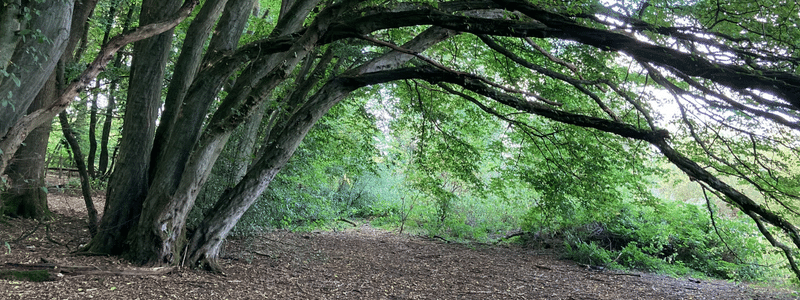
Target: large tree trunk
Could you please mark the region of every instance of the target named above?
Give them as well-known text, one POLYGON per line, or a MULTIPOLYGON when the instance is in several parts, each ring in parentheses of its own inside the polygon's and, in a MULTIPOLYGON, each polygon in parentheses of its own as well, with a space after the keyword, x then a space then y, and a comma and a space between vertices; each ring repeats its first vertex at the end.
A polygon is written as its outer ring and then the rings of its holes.
MULTIPOLYGON (((121 254, 126 248, 126 240, 128 233, 138 221, 144 199, 148 190, 148 170, 158 111, 161 104, 161 94, 165 68, 172 43, 173 33, 171 29, 156 36, 134 43, 131 76, 124 118, 118 165, 112 175, 108 185, 106 206, 104 210, 98 233, 86 248, 89 252, 121 254)), ((182 1, 176 0, 165 1, 153 0, 145 0, 142 4, 142 11, 140 15, 140 24, 148 24, 162 19, 176 12, 182 1)))
MULTIPOLYGON (((15 154, 6 172, 11 182, 10 188, 2 194, 4 213, 10 216, 39 219, 47 218, 51 215, 47 203, 47 192, 44 179, 47 148, 52 123, 48 122, 34 129, 25 140, 24 144, 15 154)), ((33 111, 49 104, 57 94, 55 73, 50 77, 28 110, 33 111)))
MULTIPOLYGON (((366 80, 350 80, 353 78, 378 69, 395 69, 414 57, 394 50, 357 68, 347 72, 342 77, 333 79, 327 83, 312 97, 300 107, 279 126, 277 135, 265 142, 266 147, 263 153, 238 184, 223 194, 212 209, 205 216, 192 236, 186 252, 187 264, 218 272, 222 270, 217 261, 221 245, 230 231, 246 211, 258 198, 269 185, 274 177, 290 159, 297 147, 317 121, 334 105, 354 90, 367 85, 384 82, 383 78, 373 82, 366 80)), ((419 52, 453 35, 452 31, 437 27, 432 27, 404 45, 406 49, 419 52)))
MULTIPOLYGON (((202 123, 188 118, 185 122, 180 119, 193 114, 187 112, 203 112, 206 108, 200 107, 204 99, 187 98, 186 105, 175 124, 182 124, 172 130, 163 154, 159 160, 159 169, 155 174, 151 191, 148 195, 136 233, 133 237, 131 254, 137 262, 151 265, 175 263, 182 249, 186 218, 222 149, 235 128, 247 118, 270 91, 289 76, 294 68, 314 46, 334 17, 344 11, 343 5, 336 5, 321 13, 292 47, 287 51, 259 58, 243 71, 232 92, 223 101, 210 121, 204 133, 199 139, 195 138, 202 123), (180 164, 183 153, 191 153, 184 165, 180 164), (182 168, 179 174, 174 173, 174 168, 182 168), (178 179, 177 185, 172 184, 178 179)), ((316 6, 317 0, 308 0, 295 3, 286 19, 279 20, 275 31, 287 30, 292 32, 300 28, 305 17, 316 6)))
MULTIPOLYGON (((70 32, 70 25, 74 1, 49 0, 45 1, 21 1, 28 3, 28 10, 35 13, 29 13, 32 18, 27 24, 21 19, 26 15, 21 11, 17 12, 16 20, 1 20, 8 24, 22 22, 17 30, 27 29, 33 32, 40 32, 53 43, 40 43, 39 39, 28 37, 25 42, 16 44, 7 71, 15 76, 18 82, 7 78, 0 77, 0 102, 11 101, 6 105, 0 106, 0 140, 8 139, 8 131, 19 119, 27 113, 29 107, 55 68, 58 60, 64 52, 70 32)), ((6 39, 5 32, 0 32, 1 39, 6 39)), ((0 165, 0 173, 4 172, 5 165, 0 165)), ((1 12, 8 12, 14 9, 10 8, 1 12)), ((2 56, 8 56, 8 52, 3 52, 2 56)), ((13 155, 7 152, 0 155, 13 155)), ((11 36, 17 35, 12 31, 11 36)))
MULTIPOLYGON (((166 133, 168 137, 164 140, 154 173, 153 184, 145 202, 137 230, 131 237, 131 247, 130 256, 138 263, 153 265, 174 263, 180 253, 185 228, 186 218, 219 153, 236 125, 218 121, 224 117, 215 116, 206 130, 212 137, 197 138, 204 121, 201 117, 205 115, 211 102, 221 86, 222 79, 226 79, 235 69, 231 68, 229 73, 221 72, 201 73, 190 88, 177 116, 166 133), (191 150, 198 147, 203 150, 191 150)), ((227 26, 237 27, 242 25, 220 22, 221 29, 213 39, 223 39, 227 41, 211 41, 215 47, 233 46, 240 36, 240 30, 232 31, 227 26)), ((244 23, 252 5, 250 1, 231 1, 232 5, 246 5, 248 9, 238 9, 242 15, 234 18, 244 23)), ((221 115, 230 116, 238 112, 234 109, 219 109, 221 115)), ((262 68, 274 67, 281 61, 276 58, 262 68)), ((210 49, 210 55, 227 49, 210 49)), ((228 96, 222 105, 231 101, 228 96)))

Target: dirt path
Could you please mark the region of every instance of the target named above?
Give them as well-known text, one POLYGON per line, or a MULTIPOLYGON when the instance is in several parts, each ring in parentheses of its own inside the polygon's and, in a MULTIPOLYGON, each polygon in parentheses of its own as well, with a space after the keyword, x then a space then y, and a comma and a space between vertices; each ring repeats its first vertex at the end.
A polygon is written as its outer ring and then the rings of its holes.
MULTIPOLYGON (((39 283, 0 279, 0 298, 5 299, 218 299, 792 299, 790 293, 751 288, 718 281, 698 281, 687 279, 676 279, 647 274, 626 274, 588 270, 569 261, 558 260, 551 254, 543 254, 517 247, 471 247, 448 244, 415 237, 401 236, 363 225, 343 232, 295 233, 283 231, 273 231, 254 237, 233 240, 227 244, 222 261, 227 271, 225 277, 200 271, 181 269, 165 275, 128 276, 114 275, 67 275, 52 281, 39 283)), ((51 227, 50 238, 67 246, 59 246, 49 240, 43 227, 23 241, 10 244, 11 250, 3 249, 0 263, 49 263, 65 266, 89 266, 98 270, 132 269, 129 265, 115 257, 80 257, 70 255, 68 251, 87 241, 73 236, 87 236, 82 228, 85 221, 71 217, 60 217, 51 227)), ((34 221, 11 220, 0 226, 3 238, 18 237, 37 226, 34 221)))
MULTIPOLYGON (((66 272, 55 280, 41 283, 0 279, 0 299, 331 299, 795 299, 790 292, 761 289, 719 281, 701 281, 690 279, 677 279, 649 274, 589 270, 570 261, 558 260, 556 255, 519 247, 457 245, 416 237, 402 236, 363 225, 340 232, 295 233, 284 231, 273 231, 250 237, 230 240, 225 247, 221 262, 226 269, 225 276, 181 268, 165 275, 74 275, 66 272)), ((82 266, 86 270, 133 270, 132 266, 116 257, 96 257, 74 256, 69 253, 89 241, 84 219, 79 219, 74 207, 65 206, 71 210, 56 210, 72 216, 58 215, 48 228, 42 227, 22 241, 5 244, 36 228, 36 221, 14 219, 0 225, 0 268, 7 267, 6 263, 40 264, 45 263, 63 266, 82 266)))

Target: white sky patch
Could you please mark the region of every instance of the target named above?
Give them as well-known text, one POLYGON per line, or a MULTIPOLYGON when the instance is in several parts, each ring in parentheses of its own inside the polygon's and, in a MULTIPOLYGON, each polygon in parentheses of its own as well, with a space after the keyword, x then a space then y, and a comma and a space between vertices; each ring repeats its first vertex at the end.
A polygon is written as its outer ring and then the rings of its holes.
POLYGON ((395 106, 399 103, 399 99, 393 96, 393 88, 397 86, 394 84, 387 84, 381 86, 378 92, 378 97, 369 97, 366 103, 366 111, 372 115, 376 121, 376 127, 382 132, 383 140, 376 138, 376 147, 380 152, 382 156, 388 155, 388 149, 392 148, 396 142, 393 131, 390 124, 401 111, 395 106))

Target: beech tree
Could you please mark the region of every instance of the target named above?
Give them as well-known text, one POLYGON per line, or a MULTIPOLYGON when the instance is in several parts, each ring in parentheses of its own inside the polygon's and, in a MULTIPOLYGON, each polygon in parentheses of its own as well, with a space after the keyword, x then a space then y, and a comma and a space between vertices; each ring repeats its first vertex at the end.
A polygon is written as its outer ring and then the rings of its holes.
MULTIPOLYGON (((180 263, 221 271, 217 259, 221 244, 237 221, 285 165, 309 130, 330 108, 360 88, 381 84, 389 90, 398 81, 437 93, 449 101, 462 101, 508 123, 512 131, 528 133, 532 142, 548 140, 553 134, 536 133, 543 123, 565 124, 564 130, 607 133, 596 137, 622 151, 631 145, 653 148, 704 188, 750 217, 769 242, 783 251, 792 270, 800 277, 794 254, 800 247, 800 236, 794 223, 797 217, 797 140, 800 79, 794 71, 797 67, 798 5, 776 1, 769 3, 699 1, 689 3, 668 0, 604 4, 598 1, 457 0, 453 1, 333 1, 305 0, 270 2, 274 21, 243 37, 242 32, 256 2, 249 0, 207 0, 186 27, 165 95, 162 114, 158 114, 167 53, 175 35, 169 32, 134 47, 120 158, 109 184, 107 205, 97 234, 85 251, 126 255, 142 265, 172 265, 180 263), (186 219, 213 165, 234 129, 250 120, 262 108, 270 134, 258 143, 258 156, 235 186, 225 191, 197 227, 187 232, 186 219), (764 196, 758 201, 731 187, 731 178, 753 187, 764 196)), ((140 24, 151 23, 177 10, 178 2, 143 1, 140 24)), ((12 130, 0 142, 0 146, 20 135, 12 130)), ((97 58, 107 63, 111 56, 105 52, 97 58)), ((90 71, 91 79, 101 69, 90 71)))

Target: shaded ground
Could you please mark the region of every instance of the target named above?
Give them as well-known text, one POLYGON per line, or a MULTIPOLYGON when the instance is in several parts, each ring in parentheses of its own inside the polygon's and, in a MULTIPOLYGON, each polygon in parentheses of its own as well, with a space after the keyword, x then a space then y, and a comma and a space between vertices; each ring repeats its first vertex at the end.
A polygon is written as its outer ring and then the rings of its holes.
MULTIPOLYGON (((569 261, 558 260, 556 255, 518 247, 454 245, 416 237, 402 236, 364 225, 341 232, 294 233, 285 231, 273 231, 247 238, 233 239, 226 244, 221 262, 226 269, 225 276, 181 268, 165 275, 72 275, 68 273, 51 281, 38 283, 14 280, 0 280, 0 299, 330 299, 795 299, 789 292, 744 286, 721 281, 702 281, 691 279, 676 279, 657 275, 590 270, 569 261)), ((92 257, 74 256, 69 253, 88 240, 84 219, 79 219, 79 204, 57 208, 60 213, 49 226, 40 225, 38 230, 23 240, 2 245, 0 268, 7 267, 6 263, 42 264, 47 263, 63 266, 81 266, 99 270, 135 270, 117 257, 92 257)), ((14 240, 37 227, 36 221, 14 219, 0 225, 0 242, 14 240)))

